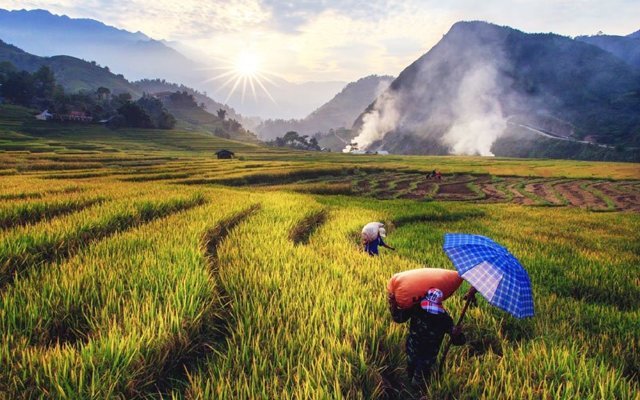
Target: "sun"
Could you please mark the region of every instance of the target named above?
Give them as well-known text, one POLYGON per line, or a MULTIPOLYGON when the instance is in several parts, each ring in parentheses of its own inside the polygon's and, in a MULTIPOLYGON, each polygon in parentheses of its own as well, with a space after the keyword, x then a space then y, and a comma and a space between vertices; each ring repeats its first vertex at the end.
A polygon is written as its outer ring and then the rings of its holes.
POLYGON ((225 102, 228 101, 236 90, 241 90, 242 101, 244 101, 247 92, 252 92, 254 99, 257 99, 257 91, 261 91, 266 94, 269 99, 275 103, 275 101, 267 89, 266 84, 270 84, 275 86, 275 82, 268 76, 277 76, 273 73, 269 72, 264 69, 261 55, 255 51, 251 49, 240 51, 235 58, 224 61, 224 65, 214 68, 223 72, 205 81, 206 82, 219 80, 223 81, 222 85, 217 89, 216 93, 229 88, 225 102))
POLYGON ((261 65, 261 61, 257 53, 245 51, 242 51, 237 57, 235 61, 234 68, 238 75, 251 77, 255 76, 260 73, 261 65))

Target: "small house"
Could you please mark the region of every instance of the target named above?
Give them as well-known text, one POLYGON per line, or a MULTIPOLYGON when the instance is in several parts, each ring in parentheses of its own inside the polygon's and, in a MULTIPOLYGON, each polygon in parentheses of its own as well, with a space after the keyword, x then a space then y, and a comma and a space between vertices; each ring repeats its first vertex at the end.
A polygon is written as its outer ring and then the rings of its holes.
POLYGON ((53 116, 53 114, 49 113, 48 110, 44 110, 43 112, 35 116, 36 119, 39 120, 45 121, 51 119, 53 116))
POLYGON ((218 159, 231 159, 233 158, 235 154, 231 151, 224 149, 214 153, 216 154, 218 159))
POLYGON ((92 117, 81 111, 71 111, 68 116, 68 120, 72 121, 85 122, 90 122, 92 121, 92 117))
POLYGON ((56 118, 60 120, 61 121, 72 121, 88 123, 92 122, 93 118, 89 115, 88 116, 85 112, 79 111, 71 111, 70 113, 66 114, 56 114, 56 118))

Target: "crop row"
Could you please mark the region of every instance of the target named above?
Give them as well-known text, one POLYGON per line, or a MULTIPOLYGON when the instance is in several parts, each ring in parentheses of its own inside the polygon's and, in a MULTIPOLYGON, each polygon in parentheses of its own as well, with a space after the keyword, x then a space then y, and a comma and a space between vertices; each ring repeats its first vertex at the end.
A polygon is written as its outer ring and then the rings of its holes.
MULTIPOLYGON (((190 365, 196 365, 201 352, 216 345, 217 323, 223 304, 217 296, 216 283, 208 262, 206 233, 249 206, 248 199, 239 199, 230 193, 220 191, 206 196, 195 194, 183 198, 136 204, 129 209, 136 213, 127 215, 140 223, 120 227, 119 232, 99 242, 92 240, 74 256, 31 271, 6 290, 0 301, 0 330, 2 337, 0 352, 0 394, 13 398, 47 397, 66 398, 125 398, 147 396, 172 388, 190 365)), ((157 195, 172 196, 172 191, 158 191, 157 195)), ((123 215, 121 211, 114 210, 110 215, 123 215)))

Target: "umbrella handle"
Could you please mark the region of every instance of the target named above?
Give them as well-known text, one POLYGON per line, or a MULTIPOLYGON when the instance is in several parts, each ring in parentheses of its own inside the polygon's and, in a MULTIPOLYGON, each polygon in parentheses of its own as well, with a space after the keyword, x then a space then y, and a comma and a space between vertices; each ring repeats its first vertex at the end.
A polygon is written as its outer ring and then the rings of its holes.
MULTIPOLYGON (((456 327, 460 326, 463 319, 469 306, 475 299, 475 293, 478 291, 472 286, 469 290, 465 296, 466 301, 460 316, 456 325, 456 327)), ((439 366, 439 373, 443 373, 442 372, 446 358, 446 357, 451 346, 451 339, 449 339, 445 347, 439 366)))

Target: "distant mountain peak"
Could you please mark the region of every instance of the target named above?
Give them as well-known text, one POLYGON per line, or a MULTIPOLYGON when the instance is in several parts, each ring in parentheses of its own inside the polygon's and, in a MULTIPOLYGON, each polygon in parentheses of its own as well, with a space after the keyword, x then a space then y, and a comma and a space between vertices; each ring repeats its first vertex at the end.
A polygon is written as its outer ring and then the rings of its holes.
MULTIPOLYGON (((44 9, 36 9, 28 10, 24 9, 18 10, 10 10, 0 9, 0 22, 9 26, 16 24, 24 24, 24 27, 45 28, 52 30, 54 34, 56 30, 63 29, 71 29, 74 25, 82 27, 84 29, 99 30, 103 30, 118 34, 123 37, 131 35, 131 40, 150 40, 152 39, 140 31, 133 33, 126 30, 109 25, 97 20, 86 18, 76 18, 70 17, 64 14, 56 14, 44 9), (36 24, 41 26, 36 27, 36 24)), ((91 30, 86 33, 91 35, 91 30)))
POLYGON ((359 146, 374 150, 382 148, 396 153, 415 154, 468 154, 513 156, 596 157, 622 157, 596 152, 604 148, 611 149, 616 145, 635 147, 640 140, 637 130, 640 76, 632 67, 610 53, 595 46, 552 33, 529 33, 481 21, 464 21, 454 24, 446 35, 431 49, 403 70, 386 91, 367 107, 352 127, 356 135, 353 139, 359 146), (603 145, 600 149, 584 149, 584 137, 603 145), (556 136, 560 137, 552 146, 547 142, 556 136))

